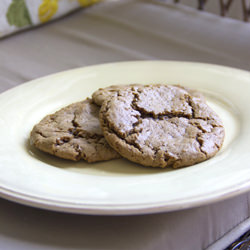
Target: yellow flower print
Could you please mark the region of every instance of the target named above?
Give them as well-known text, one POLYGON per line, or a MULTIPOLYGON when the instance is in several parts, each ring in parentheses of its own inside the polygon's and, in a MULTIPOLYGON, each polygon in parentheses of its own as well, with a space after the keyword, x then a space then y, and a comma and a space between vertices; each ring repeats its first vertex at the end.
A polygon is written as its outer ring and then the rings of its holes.
POLYGON ((43 0, 43 1, 39 8, 38 12, 39 18, 42 23, 44 23, 50 20, 53 15, 57 12, 58 8, 58 0, 43 0))
POLYGON ((102 1, 100 0, 78 0, 78 3, 83 7, 89 6, 96 3, 102 1))

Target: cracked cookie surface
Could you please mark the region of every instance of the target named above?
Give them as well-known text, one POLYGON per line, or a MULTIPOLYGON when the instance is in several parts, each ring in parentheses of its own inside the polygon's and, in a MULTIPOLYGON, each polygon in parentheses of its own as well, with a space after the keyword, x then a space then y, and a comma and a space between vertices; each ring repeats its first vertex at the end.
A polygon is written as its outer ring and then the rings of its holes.
POLYGON ((111 148, 106 141, 101 130, 98 117, 100 108, 93 103, 91 99, 86 99, 85 101, 74 103, 44 118, 35 126, 31 132, 30 139, 31 144, 43 151, 61 158, 77 161, 83 159, 89 162, 94 162, 108 160, 118 158, 120 157, 118 153, 111 148))
POLYGON ((203 96, 196 91, 179 86, 163 85, 148 85, 146 86, 126 88, 126 90, 118 90, 116 94, 105 100, 102 105, 100 112, 100 122, 106 139, 111 146, 124 157, 132 161, 146 166, 157 167, 170 167, 177 168, 192 165, 203 161, 210 158, 216 154, 222 145, 224 137, 224 129, 221 121, 217 114, 207 105, 203 96))
POLYGON ((92 95, 92 99, 96 105, 101 106, 103 102, 107 99, 109 99, 112 95, 116 95, 118 90, 126 90, 127 88, 134 87, 134 88, 142 86, 143 85, 137 84, 131 84, 127 85, 112 85, 105 88, 100 88, 93 93, 92 95))

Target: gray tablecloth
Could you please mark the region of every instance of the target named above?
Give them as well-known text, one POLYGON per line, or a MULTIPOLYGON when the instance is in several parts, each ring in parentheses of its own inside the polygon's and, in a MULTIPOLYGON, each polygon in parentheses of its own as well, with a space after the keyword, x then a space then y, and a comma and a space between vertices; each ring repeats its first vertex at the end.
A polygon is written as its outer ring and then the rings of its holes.
MULTIPOLYGON (((133 60, 152 60, 156 59, 206 62, 226 65, 248 70, 250 66, 250 24, 227 18, 221 18, 215 15, 198 11, 182 5, 163 4, 155 1, 112 1, 84 10, 78 11, 64 18, 43 26, 11 36, 0 41, 0 92, 41 76, 64 70, 82 66, 109 62, 133 60)), ((250 227, 248 218, 250 214, 249 205, 249 192, 237 197, 206 206, 181 211, 151 215, 131 216, 98 216, 76 215, 52 212, 28 207, 0 199, 0 249, 10 250, 23 249, 27 250, 58 249, 121 249, 140 250, 167 249, 176 250, 223 249, 250 227)))

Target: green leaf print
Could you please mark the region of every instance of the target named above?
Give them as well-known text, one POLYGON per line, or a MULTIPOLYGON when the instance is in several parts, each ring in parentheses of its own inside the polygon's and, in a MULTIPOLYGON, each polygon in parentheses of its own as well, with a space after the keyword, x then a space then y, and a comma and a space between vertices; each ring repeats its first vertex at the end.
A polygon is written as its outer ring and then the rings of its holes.
POLYGON ((9 7, 6 15, 8 22, 11 25, 13 25, 19 28, 32 24, 29 13, 24 0, 12 0, 12 2, 9 7))

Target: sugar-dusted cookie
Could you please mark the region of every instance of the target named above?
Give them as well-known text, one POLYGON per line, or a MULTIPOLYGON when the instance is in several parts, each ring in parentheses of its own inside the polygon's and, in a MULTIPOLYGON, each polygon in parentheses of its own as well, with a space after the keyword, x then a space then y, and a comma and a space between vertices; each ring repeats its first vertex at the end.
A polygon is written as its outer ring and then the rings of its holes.
POLYGON ((91 99, 86 99, 85 101, 74 103, 52 114, 47 116, 34 126, 30 136, 30 141, 32 145, 43 151, 61 158, 77 161, 83 159, 89 162, 94 162, 108 160, 121 157, 111 148, 106 141, 100 128, 98 116, 99 116, 99 107, 93 103, 91 99))
POLYGON ((195 91, 178 86, 164 85, 146 85, 148 86, 134 87, 118 90, 117 94, 111 96, 103 102, 100 112, 100 120, 104 135, 110 146, 118 152, 124 157, 132 161, 146 166, 159 167, 166 167, 171 166, 175 168, 192 165, 206 160, 215 155, 221 147, 224 139, 224 129, 221 121, 217 114, 207 105, 204 98, 195 91))

